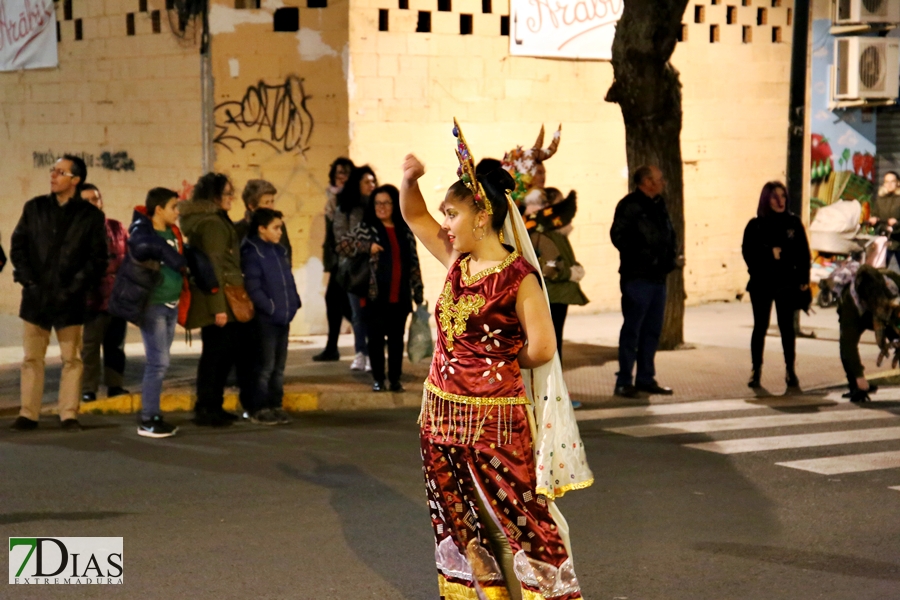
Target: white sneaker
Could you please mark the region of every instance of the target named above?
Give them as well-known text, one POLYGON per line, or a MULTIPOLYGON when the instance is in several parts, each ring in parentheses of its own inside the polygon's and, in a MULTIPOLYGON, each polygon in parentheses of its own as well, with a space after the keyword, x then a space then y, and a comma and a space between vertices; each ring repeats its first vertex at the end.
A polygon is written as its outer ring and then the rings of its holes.
POLYGON ((362 352, 358 352, 355 356, 350 366, 350 370, 361 371, 365 369, 368 363, 368 357, 364 354, 362 352))
POLYGON ((365 370, 366 372, 370 372, 373 370, 372 369, 369 356, 365 356, 365 370))

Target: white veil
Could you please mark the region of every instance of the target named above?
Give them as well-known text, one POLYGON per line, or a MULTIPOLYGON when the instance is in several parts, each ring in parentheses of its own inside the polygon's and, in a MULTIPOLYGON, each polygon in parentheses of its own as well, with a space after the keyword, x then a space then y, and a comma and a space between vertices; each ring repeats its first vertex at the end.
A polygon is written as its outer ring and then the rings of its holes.
MULTIPOLYGON (((574 412, 564 380, 559 354, 555 353, 552 361, 536 369, 522 371, 523 381, 533 410, 532 428, 537 479, 537 493, 544 495, 550 500, 563 496, 567 491, 585 488, 594 483, 593 475, 588 465, 574 412)), ((504 225, 503 233, 506 243, 513 244, 518 251, 536 270, 549 308, 549 300, 538 260, 523 221, 516 206, 507 194, 509 209, 504 225)))

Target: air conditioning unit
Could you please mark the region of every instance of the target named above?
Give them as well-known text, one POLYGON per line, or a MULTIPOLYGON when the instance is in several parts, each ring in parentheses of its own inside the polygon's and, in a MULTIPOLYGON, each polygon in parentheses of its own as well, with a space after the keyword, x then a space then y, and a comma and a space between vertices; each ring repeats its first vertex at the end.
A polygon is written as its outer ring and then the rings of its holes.
POLYGON ((896 99, 900 93, 900 39, 875 37, 844 37, 835 39, 834 100, 896 99))
POLYGON ((866 24, 871 23, 886 24, 893 24, 900 23, 900 0, 835 0, 834 7, 834 24, 838 25, 851 24, 866 24))

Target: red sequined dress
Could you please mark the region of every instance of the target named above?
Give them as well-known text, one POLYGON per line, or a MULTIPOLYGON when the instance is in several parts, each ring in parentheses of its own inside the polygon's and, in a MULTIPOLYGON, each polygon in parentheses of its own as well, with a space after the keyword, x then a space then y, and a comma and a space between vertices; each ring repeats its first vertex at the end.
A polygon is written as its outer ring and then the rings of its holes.
POLYGON ((526 600, 560 599, 571 600, 582 598, 571 559, 544 497, 536 493, 536 480, 528 402, 517 359, 526 339, 515 309, 520 283, 536 270, 515 251, 499 265, 471 276, 468 272, 469 255, 462 255, 451 268, 436 307, 438 329, 435 353, 424 393, 421 421, 421 445, 427 494, 436 543, 436 557, 441 595, 445 600, 495 600, 509 598, 508 585, 519 586, 526 600), (487 533, 486 519, 500 526, 513 555, 512 572, 501 569, 487 533))

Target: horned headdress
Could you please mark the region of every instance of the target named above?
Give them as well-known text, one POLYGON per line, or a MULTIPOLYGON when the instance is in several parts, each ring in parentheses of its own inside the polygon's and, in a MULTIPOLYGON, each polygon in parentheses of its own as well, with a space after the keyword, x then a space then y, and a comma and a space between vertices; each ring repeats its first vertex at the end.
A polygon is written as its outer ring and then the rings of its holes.
POLYGON ((557 151, 560 142, 561 130, 561 125, 553 135, 549 146, 543 148, 545 132, 543 124, 538 137, 532 148, 524 149, 521 145, 506 153, 502 162, 503 166, 516 180, 517 186, 511 195, 516 204, 521 207, 525 196, 532 186, 532 181, 539 165, 553 156, 557 151))

